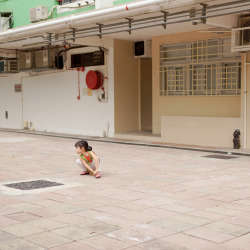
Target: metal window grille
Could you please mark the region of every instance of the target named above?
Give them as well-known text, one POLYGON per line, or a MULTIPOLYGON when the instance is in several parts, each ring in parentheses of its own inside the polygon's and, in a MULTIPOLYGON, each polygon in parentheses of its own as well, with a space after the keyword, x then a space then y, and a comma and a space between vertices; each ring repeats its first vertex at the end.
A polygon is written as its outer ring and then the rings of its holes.
POLYGON ((160 95, 164 96, 167 95, 240 95, 241 83, 240 71, 241 67, 241 58, 239 53, 231 53, 231 38, 219 38, 217 39, 211 39, 194 41, 187 43, 178 44, 162 45, 160 49, 160 95))

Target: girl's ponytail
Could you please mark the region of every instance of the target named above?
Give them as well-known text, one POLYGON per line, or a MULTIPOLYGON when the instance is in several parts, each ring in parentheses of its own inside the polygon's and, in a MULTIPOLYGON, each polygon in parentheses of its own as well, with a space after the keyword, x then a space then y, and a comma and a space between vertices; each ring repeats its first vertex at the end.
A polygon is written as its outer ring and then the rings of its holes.
POLYGON ((86 151, 92 151, 92 147, 88 145, 88 142, 84 140, 80 140, 82 141, 78 141, 75 145, 75 147, 79 147, 82 148, 82 146, 85 150, 86 151))

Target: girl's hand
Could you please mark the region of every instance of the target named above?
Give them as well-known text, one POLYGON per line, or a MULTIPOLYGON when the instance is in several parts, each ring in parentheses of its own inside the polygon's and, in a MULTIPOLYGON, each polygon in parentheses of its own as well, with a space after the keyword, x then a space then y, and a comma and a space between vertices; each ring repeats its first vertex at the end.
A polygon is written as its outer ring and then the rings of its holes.
POLYGON ((94 172, 93 170, 93 175, 96 175, 97 171, 96 169, 94 172))

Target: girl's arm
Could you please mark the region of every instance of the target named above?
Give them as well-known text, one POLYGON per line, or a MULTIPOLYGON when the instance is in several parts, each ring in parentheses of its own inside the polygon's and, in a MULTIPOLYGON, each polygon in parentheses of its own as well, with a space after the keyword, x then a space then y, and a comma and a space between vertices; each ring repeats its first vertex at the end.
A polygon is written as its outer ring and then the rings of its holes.
POLYGON ((94 174, 96 174, 98 170, 99 165, 99 161, 96 155, 92 150, 90 153, 93 158, 93 159, 95 162, 95 168, 96 168, 94 172, 94 174))
POLYGON ((84 166, 89 172, 94 173, 94 170, 90 167, 89 166, 85 161, 86 160, 83 160, 80 156, 80 160, 81 162, 84 166))

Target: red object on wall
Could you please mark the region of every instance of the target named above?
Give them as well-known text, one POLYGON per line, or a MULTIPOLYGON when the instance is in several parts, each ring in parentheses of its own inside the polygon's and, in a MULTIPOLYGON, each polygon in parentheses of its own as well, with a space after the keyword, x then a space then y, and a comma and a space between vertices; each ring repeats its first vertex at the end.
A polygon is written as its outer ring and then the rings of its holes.
POLYGON ((103 80, 104 78, 101 72, 97 71, 90 70, 87 74, 86 77, 86 83, 88 88, 92 90, 95 90, 101 88, 103 85, 103 80))

